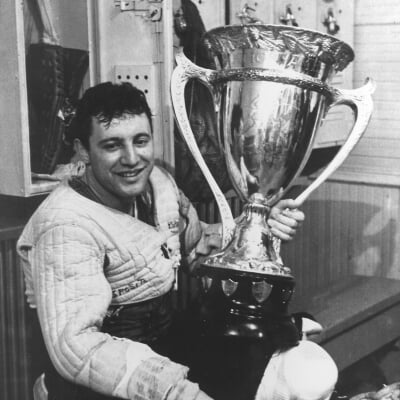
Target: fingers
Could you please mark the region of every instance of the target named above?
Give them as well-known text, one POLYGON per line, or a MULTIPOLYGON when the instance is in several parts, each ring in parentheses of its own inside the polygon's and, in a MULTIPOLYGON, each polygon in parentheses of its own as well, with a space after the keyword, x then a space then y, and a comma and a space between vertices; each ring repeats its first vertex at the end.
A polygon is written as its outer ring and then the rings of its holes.
POLYGON ((215 250, 219 250, 222 246, 222 239, 221 235, 217 234, 213 234, 203 235, 202 237, 196 246, 196 253, 200 255, 207 255, 212 254, 215 250))
POLYGON ((296 227, 300 226, 301 224, 305 219, 305 215, 301 210, 297 209, 289 210, 290 209, 285 209, 281 211, 281 213, 277 216, 285 217, 294 221, 297 223, 296 227))
POLYGON ((292 199, 283 199, 285 200, 281 200, 273 207, 276 208, 277 208, 281 210, 288 209, 296 209, 302 206, 302 202, 292 199))
POLYGON ((296 208, 291 210, 287 208, 282 209, 278 207, 272 207, 270 214, 270 219, 273 219, 286 225, 288 225, 292 228, 297 228, 304 221, 305 217, 304 212, 296 208))
MULTIPOLYGON (((270 213, 270 217, 278 220, 280 216, 286 217, 293 220, 297 222, 297 225, 295 223, 295 227, 300 223, 304 221, 305 217, 304 213, 297 208, 302 204, 294 200, 290 199, 286 199, 280 201, 272 208, 270 213)), ((283 223, 288 220, 284 220, 283 223)))
POLYGON ((292 240, 295 234, 296 234, 297 222, 291 219, 287 219, 282 222, 275 219, 270 218, 268 221, 268 224, 270 228, 271 233, 275 236, 282 240, 287 241, 292 240))
POLYGON ((283 240, 287 241, 292 239, 296 233, 297 229, 305 219, 304 213, 296 208, 301 204, 291 199, 286 199, 280 201, 276 206, 271 209, 270 216, 268 223, 270 227, 271 233, 275 236, 283 240))

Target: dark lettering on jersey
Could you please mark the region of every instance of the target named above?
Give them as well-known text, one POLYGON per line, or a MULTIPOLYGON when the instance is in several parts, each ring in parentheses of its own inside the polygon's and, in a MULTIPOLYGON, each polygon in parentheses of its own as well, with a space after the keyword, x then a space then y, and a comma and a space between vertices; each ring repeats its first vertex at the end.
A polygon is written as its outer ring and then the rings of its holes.
POLYGON ((112 290, 112 297, 115 298, 123 295, 143 285, 146 281, 142 279, 136 281, 129 283, 129 284, 122 287, 117 288, 112 290))
POLYGON ((168 221, 168 229, 172 231, 178 229, 179 225, 179 220, 174 220, 172 221, 168 221))
POLYGON ((170 251, 166 243, 165 243, 161 245, 161 250, 163 254, 164 258, 169 259, 170 259, 170 251))

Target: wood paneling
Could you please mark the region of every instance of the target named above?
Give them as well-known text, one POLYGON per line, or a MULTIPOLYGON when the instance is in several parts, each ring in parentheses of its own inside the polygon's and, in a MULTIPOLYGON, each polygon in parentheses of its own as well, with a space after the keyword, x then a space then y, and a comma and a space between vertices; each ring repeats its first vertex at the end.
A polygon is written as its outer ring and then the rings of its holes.
POLYGON ((400 68, 400 3, 393 0, 385 0, 377 2, 373 0, 356 0, 354 47, 356 56, 354 64, 354 87, 360 86, 367 76, 372 77, 377 85, 376 91, 373 96, 374 100, 374 111, 370 125, 366 133, 352 154, 335 177, 340 179, 400 186, 400 111, 400 77, 397 72, 400 68))
POLYGON ((396 24, 400 23, 400 3, 396 0, 382 0, 378 1, 374 0, 356 0, 355 25, 361 25, 365 24, 370 25, 372 24, 375 25, 396 24))
MULTIPOLYGON (((0 240, 0 355, 0 398, 3 399, 13 400, 32 399, 32 382, 30 366, 31 364, 28 348, 28 342, 27 307, 25 303, 23 273, 18 261, 15 249, 16 241, 21 229, 17 227, 13 227, 12 238, 4 239, 0 240)), ((5 237, 10 237, 10 227, 8 227, 5 237)), ((0 229, 1 235, 4 231, 0 229)))
POLYGON ((282 247, 282 256, 286 264, 294 271, 297 283, 297 292, 301 294, 353 274, 386 277, 400 279, 400 201, 399 190, 391 187, 334 182, 327 182, 316 191, 302 207, 306 215, 306 220, 294 240, 282 247))

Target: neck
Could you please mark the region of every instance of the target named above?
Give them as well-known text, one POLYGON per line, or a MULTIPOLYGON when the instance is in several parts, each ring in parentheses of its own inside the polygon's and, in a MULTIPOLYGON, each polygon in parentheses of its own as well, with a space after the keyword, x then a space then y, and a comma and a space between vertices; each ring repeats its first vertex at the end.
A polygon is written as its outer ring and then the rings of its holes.
POLYGON ((133 207, 135 198, 129 199, 124 201, 105 189, 103 186, 101 186, 93 174, 92 170, 89 165, 85 170, 85 174, 82 178, 95 194, 103 204, 111 208, 113 208, 123 212, 131 214, 133 210, 133 207))

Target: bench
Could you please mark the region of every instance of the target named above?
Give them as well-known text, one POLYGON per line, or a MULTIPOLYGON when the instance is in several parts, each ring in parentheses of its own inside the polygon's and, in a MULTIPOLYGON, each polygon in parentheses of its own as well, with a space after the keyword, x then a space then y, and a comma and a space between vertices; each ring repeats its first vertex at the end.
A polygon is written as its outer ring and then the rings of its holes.
POLYGON ((293 298, 291 305, 291 312, 305 311, 311 314, 325 328, 316 341, 326 349, 336 362, 340 371, 400 337, 400 280, 376 277, 358 276, 349 276, 324 288, 318 289, 310 295, 305 295, 293 298))

